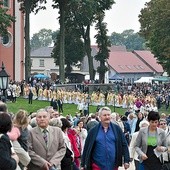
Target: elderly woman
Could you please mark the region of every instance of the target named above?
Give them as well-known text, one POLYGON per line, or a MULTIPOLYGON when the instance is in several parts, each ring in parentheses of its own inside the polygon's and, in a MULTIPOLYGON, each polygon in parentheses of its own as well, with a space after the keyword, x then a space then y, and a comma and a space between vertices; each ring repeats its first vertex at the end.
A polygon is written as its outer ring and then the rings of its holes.
POLYGON ((144 168, 144 170, 160 170, 162 165, 161 164, 160 158, 162 151, 163 153, 166 149, 165 133, 163 129, 158 128, 158 125, 160 117, 159 113, 154 111, 150 111, 148 115, 149 126, 141 129, 140 128, 139 133, 136 140, 135 149, 139 157, 139 161, 143 164, 139 164, 142 165, 144 168))
MULTIPOLYGON (((139 131, 138 131, 134 133, 133 133, 129 148, 130 155, 131 161, 134 160, 135 168, 135 170, 139 170, 139 161, 137 153, 135 151, 135 144, 137 137, 139 133, 139 131)), ((143 120, 139 123, 139 127, 141 128, 150 126, 149 125, 149 122, 148 121, 144 119, 145 120, 143 120)))
POLYGON ((12 124, 11 117, 6 113, 0 113, 0 154, 0 169, 5 170, 15 170, 17 166, 17 164, 19 160, 18 156, 13 151, 13 154, 11 148, 12 146, 10 140, 7 134, 7 132, 11 130, 12 126, 12 124))

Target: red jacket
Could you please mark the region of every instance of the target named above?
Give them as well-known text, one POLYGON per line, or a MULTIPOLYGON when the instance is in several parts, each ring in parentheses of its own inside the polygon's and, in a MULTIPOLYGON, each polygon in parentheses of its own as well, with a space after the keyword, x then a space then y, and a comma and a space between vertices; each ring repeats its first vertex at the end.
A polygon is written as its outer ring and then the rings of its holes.
MULTIPOLYGON (((75 158, 80 157, 81 149, 81 144, 82 143, 78 143, 79 136, 77 134, 75 130, 70 128, 68 131, 68 136, 70 140, 73 152, 74 152, 74 156, 75 158)), ((80 142, 80 139, 79 141, 80 142)))

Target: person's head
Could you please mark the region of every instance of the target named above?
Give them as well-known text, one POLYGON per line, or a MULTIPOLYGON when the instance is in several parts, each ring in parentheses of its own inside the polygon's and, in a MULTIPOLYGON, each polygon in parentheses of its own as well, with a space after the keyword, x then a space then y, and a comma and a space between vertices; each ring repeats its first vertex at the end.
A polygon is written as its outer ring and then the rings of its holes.
POLYGON ((139 118, 137 119, 142 119, 143 117, 143 113, 142 112, 138 112, 137 117, 139 118))
POLYGON ((58 111, 55 111, 51 113, 50 116, 52 118, 58 118, 60 115, 58 111))
POLYGON ((0 133, 5 134, 9 131, 11 131, 12 125, 12 120, 10 116, 10 115, 5 112, 1 112, 0 115, 0 133))
POLYGON ((164 130, 166 130, 167 126, 167 122, 166 119, 160 119, 159 122, 159 127, 163 129, 164 130))
POLYGON ((166 114, 165 113, 161 113, 160 118, 162 119, 166 119, 166 114))
POLYGON ((44 129, 48 127, 50 119, 50 115, 45 109, 41 109, 37 111, 36 118, 37 125, 41 128, 44 129))
POLYGON ((48 106, 44 109, 47 110, 45 111, 49 113, 51 118, 53 117, 53 113, 55 112, 52 106, 48 106))
POLYGON ((36 127, 37 125, 36 117, 33 117, 30 121, 31 128, 32 127, 36 127))
POLYGON ((144 119, 145 120, 142 120, 139 124, 139 126, 140 128, 149 126, 149 122, 148 121, 144 119))
POLYGON ((0 112, 8 112, 8 110, 7 106, 4 102, 0 101, 0 112))
POLYGON ((154 111, 150 111, 148 114, 148 118, 147 116, 150 126, 149 124, 150 129, 155 130, 157 128, 159 121, 160 117, 159 113, 154 111))
POLYGON ((113 112, 112 114, 111 112, 111 121, 116 121, 117 114, 115 113, 117 112, 113 112))
POLYGON ((81 119, 80 119, 77 124, 77 125, 79 128, 83 128, 84 124, 83 120, 81 119))
POLYGON ((92 119, 96 119, 96 115, 93 113, 92 112, 91 117, 92 119))
POLYGON ((99 112, 99 117, 101 122, 103 126, 108 126, 110 124, 111 118, 111 109, 108 107, 102 107, 101 109, 100 107, 98 114, 99 112))
POLYGON ((135 117, 136 119, 136 115, 134 113, 130 113, 128 117, 129 117, 130 120, 134 119, 135 117))
POLYGON ((20 127, 24 128, 28 126, 29 123, 28 114, 25 110, 19 110, 16 114, 14 118, 13 123, 19 127, 20 127))
POLYGON ((49 125, 54 126, 61 128, 62 126, 62 120, 61 122, 60 118, 53 118, 51 119, 50 120, 49 125))
POLYGON ((69 127, 70 129, 71 125, 69 121, 65 118, 61 118, 62 126, 61 128, 64 133, 69 127))

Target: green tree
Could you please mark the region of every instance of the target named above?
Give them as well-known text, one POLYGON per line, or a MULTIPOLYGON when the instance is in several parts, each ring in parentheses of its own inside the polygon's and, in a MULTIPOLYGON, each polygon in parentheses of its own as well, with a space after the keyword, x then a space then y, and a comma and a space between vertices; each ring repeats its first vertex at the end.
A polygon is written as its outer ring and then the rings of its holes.
POLYGON ((147 44, 158 61, 163 67, 165 71, 167 71, 170 76, 170 23, 170 1, 168 0, 151 0, 150 2, 146 3, 145 7, 141 10, 141 14, 139 16, 139 20, 141 25, 140 34, 147 40, 147 44))
POLYGON ((84 45, 87 57, 88 57, 89 69, 90 79, 93 80, 94 80, 95 75, 95 71, 93 65, 93 59, 91 55, 91 49, 90 30, 91 26, 96 20, 96 15, 100 12, 105 12, 105 10, 109 10, 114 2, 114 0, 104 0, 106 1, 100 0, 82 0, 78 1, 76 0, 72 0, 71 2, 70 0, 69 9, 70 13, 69 14, 67 17, 72 27, 74 27, 76 31, 80 31, 79 32, 82 37, 84 41, 84 45), (72 25, 71 23, 72 20, 72 25))
POLYGON ((37 33, 33 34, 33 37, 31 39, 31 44, 30 42, 31 48, 31 50, 33 50, 37 49, 41 47, 46 47, 52 44, 52 30, 50 29, 42 29, 37 33))
POLYGON ((125 47, 129 50, 141 50, 146 49, 145 44, 145 40, 141 35, 140 37, 139 33, 135 33, 134 30, 130 29, 128 30, 126 30, 121 33, 119 33, 113 32, 110 37, 111 44, 114 45, 122 45, 127 46, 125 47))
MULTIPOLYGON (((65 71, 66 75, 70 74, 72 70, 72 66, 78 65, 76 64, 79 62, 81 62, 85 55, 84 48, 82 40, 81 40, 79 35, 71 29, 66 29, 65 44, 65 60, 66 66, 65 71)), ((55 44, 55 48, 53 49, 52 56, 55 60, 56 64, 58 65, 60 58, 60 44, 59 42, 60 38, 60 34, 57 34, 57 36, 55 44)))
POLYGON ((109 38, 111 42, 112 46, 113 45, 119 46, 124 45, 124 40, 123 36, 119 33, 113 32, 109 38))
POLYGON ((0 0, 0 35, 2 35, 2 36, 7 34, 7 30, 9 26, 10 28, 13 21, 14 23, 15 19, 13 16, 12 16, 8 14, 7 13, 8 9, 7 8, 3 8, 3 2, 0 0))
POLYGON ((20 4, 20 9, 25 15, 25 30, 24 28, 25 34, 25 79, 27 82, 29 78, 31 73, 31 68, 30 51, 30 13, 33 12, 36 14, 39 10, 44 9, 45 9, 45 6, 41 5, 44 3, 45 5, 46 1, 47 0, 18 0, 18 1, 20 4))
POLYGON ((104 64, 106 63, 106 59, 110 58, 109 57, 109 51, 111 51, 107 48, 111 46, 110 43, 109 39, 107 35, 107 31, 108 31, 106 28, 107 24, 103 22, 104 18, 104 13, 99 13, 97 16, 97 21, 98 21, 96 25, 95 29, 98 30, 98 34, 94 37, 98 40, 95 42, 97 42, 99 50, 96 56, 95 57, 96 60, 100 62, 100 66, 97 69, 98 74, 99 72, 99 79, 100 83, 104 83, 105 78, 105 74, 107 70, 108 72, 108 67, 104 64))
POLYGON ((69 1, 67 0, 53 0, 54 4, 53 5, 52 4, 53 8, 58 8, 59 10, 60 18, 59 16, 60 30, 60 42, 59 40, 60 46, 59 45, 60 49, 59 64, 59 71, 60 81, 63 82, 65 81, 65 68, 64 70, 65 66, 65 12, 69 9, 67 8, 68 4, 69 1))

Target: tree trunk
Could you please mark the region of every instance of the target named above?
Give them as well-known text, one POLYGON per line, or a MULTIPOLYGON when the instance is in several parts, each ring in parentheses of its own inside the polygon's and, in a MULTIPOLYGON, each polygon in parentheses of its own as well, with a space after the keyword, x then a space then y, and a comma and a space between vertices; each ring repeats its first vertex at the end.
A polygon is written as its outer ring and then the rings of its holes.
MULTIPOLYGON (((103 71, 104 72, 100 72, 99 75, 99 81, 100 83, 104 83, 105 77, 105 72, 103 71)), ((100 67, 103 68, 105 67, 105 62, 103 63, 104 62, 100 62, 100 67)))
POLYGON ((85 48, 86 54, 88 58, 89 69, 90 79, 90 80, 94 80, 95 76, 95 72, 93 64, 93 57, 91 55, 91 48, 90 33, 90 25, 88 25, 87 28, 84 39, 85 48))
POLYGON ((59 71, 60 81, 63 83, 65 80, 65 23, 64 25, 65 17, 65 4, 64 0, 59 2, 61 3, 59 4, 60 8, 60 49, 59 64, 59 71))
POLYGON ((25 1, 25 5, 24 6, 26 7, 25 12, 25 79, 27 83, 30 76, 31 72, 31 68, 30 53, 30 5, 29 1, 25 1))

